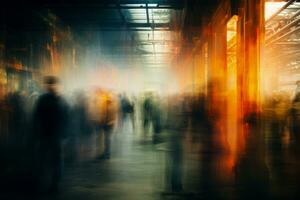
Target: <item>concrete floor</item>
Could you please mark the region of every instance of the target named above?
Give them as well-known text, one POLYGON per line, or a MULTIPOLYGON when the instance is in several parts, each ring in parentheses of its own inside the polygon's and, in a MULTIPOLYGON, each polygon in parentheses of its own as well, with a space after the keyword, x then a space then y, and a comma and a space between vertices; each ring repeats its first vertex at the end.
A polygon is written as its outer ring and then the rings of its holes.
MULTIPOLYGON (((94 200, 127 199, 131 200, 138 199, 148 200, 167 199, 279 199, 297 199, 299 182, 299 163, 287 149, 266 144, 265 159, 260 161, 253 156, 243 158, 239 160, 237 169, 231 165, 230 156, 226 153, 212 150, 206 135, 201 139, 199 134, 193 134, 191 130, 187 131, 164 131, 159 138, 158 142, 154 144, 150 133, 146 137, 140 129, 133 131, 129 124, 125 124, 124 129, 116 131, 113 135, 111 160, 99 160, 95 158, 98 150, 93 148, 96 138, 92 138, 88 149, 77 161, 65 162, 64 173, 58 193, 54 195, 36 194, 29 194, 16 188, 9 191, 1 192, 0 199, 23 199, 68 200, 94 200), (172 191, 171 186, 171 177, 173 154, 177 148, 183 151, 181 163, 181 182, 183 187, 181 191, 172 191), (177 140, 180 144, 176 148, 177 140)), ((266 137, 266 143, 273 144, 272 137, 266 137)), ((26 182, 22 185, 26 188, 26 182)), ((176 176, 180 176, 177 172, 176 176)))

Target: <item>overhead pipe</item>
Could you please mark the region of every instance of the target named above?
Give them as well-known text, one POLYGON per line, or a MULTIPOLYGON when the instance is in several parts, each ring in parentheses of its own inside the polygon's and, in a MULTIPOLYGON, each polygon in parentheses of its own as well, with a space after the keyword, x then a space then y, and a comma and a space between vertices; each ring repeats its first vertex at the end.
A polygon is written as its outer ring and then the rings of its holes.
MULTIPOLYGON (((274 33, 275 34, 268 36, 270 37, 267 37, 265 41, 269 41, 276 36, 281 33, 285 31, 291 27, 298 24, 300 22, 300 18, 295 20, 294 20, 283 27, 284 28, 278 29, 280 30, 274 33)), ((299 13, 300 15, 300 12, 299 13)))
POLYGON ((278 41, 279 41, 295 32, 299 31, 300 29, 300 27, 298 27, 294 29, 279 37, 273 40, 266 44, 266 46, 268 46, 273 43, 273 44, 278 41))

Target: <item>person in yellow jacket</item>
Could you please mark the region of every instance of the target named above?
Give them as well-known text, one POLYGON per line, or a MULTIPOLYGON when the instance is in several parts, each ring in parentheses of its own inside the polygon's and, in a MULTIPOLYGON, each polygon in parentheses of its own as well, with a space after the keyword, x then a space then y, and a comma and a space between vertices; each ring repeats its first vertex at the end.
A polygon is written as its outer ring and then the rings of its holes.
POLYGON ((94 113, 94 119, 96 123, 97 126, 104 135, 104 150, 103 154, 98 158, 102 159, 108 159, 110 158, 111 148, 111 136, 117 117, 117 102, 114 97, 110 92, 98 89, 96 92, 94 102, 94 113))

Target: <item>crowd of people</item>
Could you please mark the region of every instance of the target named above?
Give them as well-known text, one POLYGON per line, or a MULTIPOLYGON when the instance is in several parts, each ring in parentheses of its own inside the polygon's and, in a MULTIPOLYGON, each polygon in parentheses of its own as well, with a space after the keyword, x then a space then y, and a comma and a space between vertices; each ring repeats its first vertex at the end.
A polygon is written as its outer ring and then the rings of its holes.
POLYGON ((125 122, 129 121, 131 125, 131 129, 134 130, 139 126, 139 121, 137 115, 142 119, 140 125, 144 131, 145 135, 154 132, 156 136, 162 129, 160 114, 160 103, 157 98, 150 92, 146 94, 144 98, 129 97, 124 93, 118 95, 108 90, 99 87, 93 88, 90 92, 76 91, 69 97, 60 93, 60 83, 58 78, 54 76, 46 76, 43 82, 43 89, 31 89, 26 92, 14 91, 8 92, 0 104, 1 113, 0 119, 1 127, 0 144, 1 142, 0 158, 4 164, 0 166, 4 175, 8 169, 12 172, 6 174, 8 179, 17 174, 31 175, 36 183, 44 183, 36 186, 47 188, 51 191, 57 191, 62 171, 63 162, 92 158, 103 159, 110 159, 111 155, 111 140, 113 132, 123 131, 125 122))
MULTIPOLYGON (((112 158, 112 135, 119 132, 126 133, 130 128, 134 132, 141 132, 145 139, 151 139, 154 145, 160 142, 164 139, 169 141, 171 150, 168 159, 173 163, 169 167, 171 187, 173 191, 182 191, 182 173, 183 151, 182 142, 188 129, 192 136, 192 142, 200 144, 203 151, 211 151, 219 148, 214 141, 216 138, 214 134, 217 127, 215 121, 219 115, 208 110, 208 102, 204 94, 193 95, 189 94, 172 95, 162 98, 155 92, 145 92, 140 98, 133 95, 129 97, 126 93, 116 94, 111 91, 99 87, 93 88, 90 92, 76 91, 70 98, 59 92, 59 78, 52 76, 47 76, 44 80, 44 90, 31 89, 27 92, 8 92, 0 104, 0 121, 1 125, 0 146, 0 158, 3 163, 0 167, 1 176, 10 179, 15 176, 29 176, 38 190, 57 191, 62 172, 64 162, 70 162, 88 159, 97 159, 106 160, 112 158), (168 137, 162 138, 164 130, 173 133, 168 137)), ((286 133, 288 133, 288 143, 292 148, 295 155, 300 155, 300 94, 298 88, 292 98, 288 94, 281 92, 274 93, 263 106, 262 118, 267 129, 266 133, 271 135, 271 140, 267 142, 275 154, 279 154, 286 141, 286 133)), ((213 162, 213 155, 217 155, 212 153, 209 158, 203 157, 203 162, 213 162)), ((246 142, 251 145, 251 139, 246 142)), ((274 158, 271 162, 278 162, 274 158)), ((208 172, 205 177, 210 177, 208 172)))
POLYGON ((292 95, 284 91, 275 91, 265 102, 263 113, 263 118, 265 121, 265 125, 271 135, 273 139, 270 143, 274 148, 281 148, 286 143, 293 147, 294 150, 298 152, 298 155, 300 151, 299 147, 300 141, 299 135, 300 131, 299 123, 300 125, 300 95, 299 90, 300 86, 300 82, 297 82, 297 87, 295 91, 292 95), (287 142, 285 138, 289 138, 287 142))

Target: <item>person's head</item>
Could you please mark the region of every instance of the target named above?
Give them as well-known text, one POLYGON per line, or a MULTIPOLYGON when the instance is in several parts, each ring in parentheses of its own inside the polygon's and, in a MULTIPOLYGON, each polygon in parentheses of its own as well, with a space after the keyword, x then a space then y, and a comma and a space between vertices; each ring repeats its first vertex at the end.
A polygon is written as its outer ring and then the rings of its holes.
POLYGON ((58 86, 59 80, 57 77, 53 76, 46 76, 44 79, 44 83, 46 91, 51 93, 55 93, 55 95, 58 91, 58 87, 57 89, 58 86))

